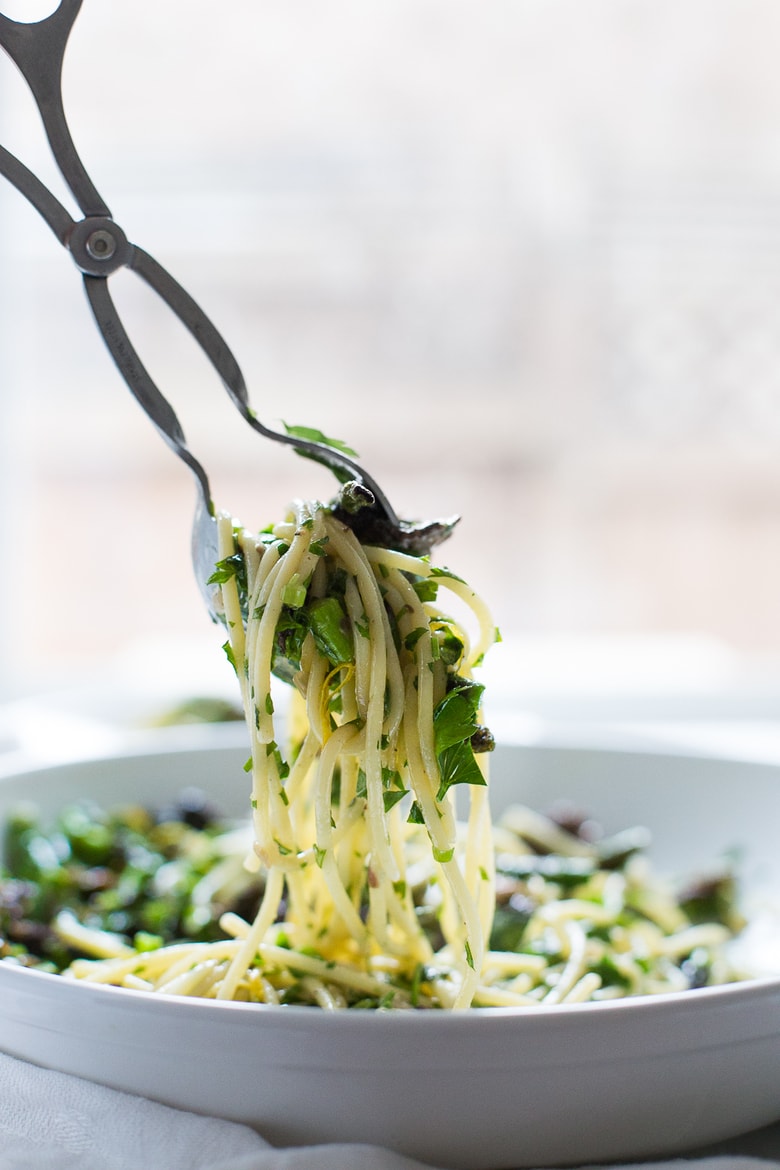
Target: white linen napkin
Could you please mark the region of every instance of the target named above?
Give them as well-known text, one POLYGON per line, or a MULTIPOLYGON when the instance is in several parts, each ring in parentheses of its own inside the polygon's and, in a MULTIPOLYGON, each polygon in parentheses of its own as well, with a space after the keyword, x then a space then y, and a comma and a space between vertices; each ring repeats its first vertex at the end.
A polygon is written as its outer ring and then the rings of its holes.
MULTIPOLYGON (((432 1170, 419 1162, 381 1148, 352 1144, 274 1149, 250 1128, 227 1121, 191 1114, 57 1072, 43 1069, 0 1053, 0 1170, 432 1170)), ((780 1162, 738 1155, 725 1155, 689 1161, 644 1164, 635 1170, 763 1170, 780 1170, 780 1162)))

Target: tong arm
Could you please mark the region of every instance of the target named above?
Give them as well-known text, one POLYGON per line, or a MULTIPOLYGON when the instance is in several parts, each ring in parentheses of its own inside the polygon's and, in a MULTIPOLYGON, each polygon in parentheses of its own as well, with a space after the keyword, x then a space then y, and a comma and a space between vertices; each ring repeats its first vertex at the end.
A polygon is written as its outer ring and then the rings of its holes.
POLYGON ((34 96, 53 155, 81 210, 85 215, 110 216, 110 211, 87 174, 74 145, 64 112, 62 97, 62 74, 64 57, 69 35, 82 4, 82 0, 61 0, 59 7, 43 20, 31 23, 20 23, 0 14, 0 43, 17 66, 34 96))
POLYGON ((366 471, 344 453, 323 443, 280 432, 263 425, 251 406, 246 383, 238 363, 224 339, 197 303, 169 273, 145 251, 133 244, 127 265, 147 282, 166 303, 187 328, 209 359, 222 381, 234 405, 250 425, 260 434, 275 441, 291 446, 299 452, 329 467, 341 482, 357 479, 372 493, 379 509, 393 523, 399 523, 389 502, 380 487, 366 471))
POLYGON ((106 279, 84 274, 84 286, 97 325, 112 357, 132 393, 164 439, 180 458, 190 467, 200 486, 204 502, 208 510, 213 513, 210 488, 205 470, 188 448, 184 432, 173 408, 157 387, 138 355, 124 328, 111 296, 106 279))
POLYGON ((12 184, 37 210, 63 245, 66 246, 74 221, 66 209, 33 173, 19 160, 0 145, 0 174, 4 175, 12 184))
POLYGON ((250 404, 246 384, 237 362, 221 335, 190 295, 148 254, 129 242, 90 179, 78 155, 65 116, 62 97, 62 71, 68 39, 83 0, 62 0, 51 15, 37 22, 20 23, 0 13, 0 43, 22 73, 37 104, 55 161, 85 218, 76 222, 51 192, 14 156, 0 146, 0 171, 41 214, 82 271, 88 298, 100 331, 132 393, 174 450, 194 470, 210 508, 207 475, 187 448, 183 431, 173 410, 150 377, 123 328, 105 280, 120 267, 128 267, 141 277, 181 320, 214 366, 235 406, 250 425, 263 436, 293 447, 300 453, 330 468, 343 485, 355 481, 365 492, 360 507, 371 501, 370 515, 395 530, 415 528, 401 523, 378 484, 349 456, 328 444, 270 429, 259 420, 250 404))
POLYGON ((202 466, 189 451, 183 430, 173 409, 157 387, 135 350, 122 324, 108 289, 107 276, 121 266, 133 267, 134 247, 129 244, 123 232, 108 216, 92 215, 77 223, 62 204, 25 165, 0 145, 0 171, 40 214, 60 241, 70 252, 84 275, 85 289, 99 329, 109 350, 132 393, 168 444, 191 469, 198 480, 207 510, 213 510, 208 479, 202 466))

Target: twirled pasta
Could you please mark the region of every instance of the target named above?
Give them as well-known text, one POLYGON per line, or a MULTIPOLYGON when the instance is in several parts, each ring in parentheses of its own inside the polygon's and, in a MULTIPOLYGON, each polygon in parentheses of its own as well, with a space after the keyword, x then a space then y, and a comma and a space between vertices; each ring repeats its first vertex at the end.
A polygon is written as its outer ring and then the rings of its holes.
POLYGON ((360 544, 354 533, 320 504, 299 503, 290 518, 259 539, 234 528, 229 516, 219 519, 221 564, 236 559, 247 568, 244 597, 235 573, 221 585, 231 656, 237 668, 252 745, 252 802, 256 855, 267 873, 264 904, 216 993, 230 998, 275 922, 283 896, 285 935, 294 952, 313 952, 363 971, 389 966, 401 981, 411 982, 419 963, 431 964, 435 955, 414 904, 408 875, 409 843, 423 823, 438 872, 443 943, 435 959, 442 969, 436 993, 447 1006, 465 1007, 473 1000, 489 935, 494 901, 492 847, 483 753, 474 754, 470 741, 477 732, 475 699, 479 692, 470 673, 497 635, 486 607, 463 581, 417 557, 360 544), (276 659, 288 668, 304 715, 293 758, 284 760, 270 690, 276 659), (466 841, 459 841, 452 792, 440 765, 448 749, 461 757, 451 763, 454 781, 468 779, 471 804, 466 841), (477 634, 473 647, 465 630, 432 603, 437 586, 449 587, 475 614, 477 634), (460 715, 437 742, 437 713, 447 698, 463 707, 460 715))
MULTIPOLYGON (((471 674, 498 635, 486 606, 463 580, 422 558, 362 543, 323 504, 299 502, 283 522, 256 536, 220 515, 217 573, 228 640, 224 645, 238 675, 249 734, 253 847, 245 865, 263 875, 263 896, 253 922, 228 911, 220 920, 227 938, 213 943, 180 942, 143 954, 107 936, 100 960, 75 960, 70 976, 164 993, 339 1008, 357 1006, 450 1008, 551 1005, 667 991, 733 977, 719 951, 738 923, 736 917, 695 923, 639 856, 635 842, 618 854, 518 805, 494 829, 488 804, 487 757, 493 739, 478 721, 482 689, 471 674), (292 701, 281 720, 272 693, 273 675, 292 683, 292 701), (440 607, 440 588, 457 598, 467 620, 457 622, 440 607), (455 810, 454 792, 467 797, 455 810)), ((71 941, 101 955, 101 938, 85 940, 82 934, 71 941)))

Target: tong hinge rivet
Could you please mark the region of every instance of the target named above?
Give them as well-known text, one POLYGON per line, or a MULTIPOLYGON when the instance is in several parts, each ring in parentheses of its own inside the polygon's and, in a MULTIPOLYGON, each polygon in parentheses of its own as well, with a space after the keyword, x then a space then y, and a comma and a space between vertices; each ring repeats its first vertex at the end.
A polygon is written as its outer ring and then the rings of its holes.
POLYGON ((86 240, 85 245, 87 251, 93 259, 100 260, 108 260, 113 256, 116 251, 117 243, 115 237, 109 232, 103 229, 98 229, 92 233, 86 240))

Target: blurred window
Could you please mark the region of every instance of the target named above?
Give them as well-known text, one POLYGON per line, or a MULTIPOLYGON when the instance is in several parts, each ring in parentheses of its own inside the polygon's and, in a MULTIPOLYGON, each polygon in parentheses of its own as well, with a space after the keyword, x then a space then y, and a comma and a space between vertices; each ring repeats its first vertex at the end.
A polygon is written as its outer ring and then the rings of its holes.
MULTIPOLYGON (((780 8, 770 0, 611 0, 520 3, 509 0, 234 0, 224 12, 205 0, 86 0, 73 34, 65 75, 67 113, 83 160, 121 225, 198 298, 235 349, 262 417, 312 425, 353 443, 403 515, 463 514, 459 530, 441 555, 490 597, 504 633, 706 631, 744 650, 780 653, 780 459, 780 308, 780 74, 776 66, 780 8)), ((0 188, 0 425, 5 674, 26 687, 74 666, 90 671, 141 638, 213 639, 188 567, 193 484, 137 408, 103 350, 69 259, 16 193, 0 188)), ((250 524, 264 525, 296 494, 328 495, 328 475, 251 435, 180 327, 128 273, 112 282, 134 338, 214 481, 218 501, 250 524)), ((0 60, 0 140, 55 184, 32 104, 9 62, 0 60)))

